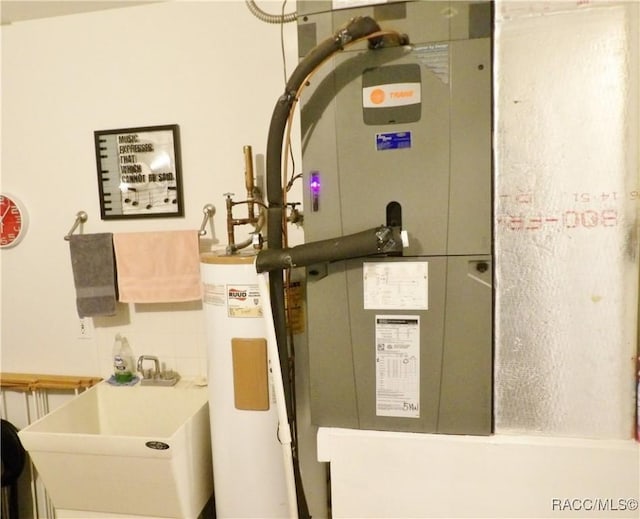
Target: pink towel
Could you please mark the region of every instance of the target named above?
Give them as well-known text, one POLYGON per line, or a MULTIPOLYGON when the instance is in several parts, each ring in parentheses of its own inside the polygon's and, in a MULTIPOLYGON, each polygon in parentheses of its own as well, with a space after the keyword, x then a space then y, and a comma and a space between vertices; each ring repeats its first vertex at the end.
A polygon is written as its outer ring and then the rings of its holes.
POLYGON ((116 261, 119 298, 120 302, 147 303, 176 302, 191 301, 201 299, 202 293, 200 271, 198 231, 193 230, 184 231, 142 232, 113 234, 116 261))

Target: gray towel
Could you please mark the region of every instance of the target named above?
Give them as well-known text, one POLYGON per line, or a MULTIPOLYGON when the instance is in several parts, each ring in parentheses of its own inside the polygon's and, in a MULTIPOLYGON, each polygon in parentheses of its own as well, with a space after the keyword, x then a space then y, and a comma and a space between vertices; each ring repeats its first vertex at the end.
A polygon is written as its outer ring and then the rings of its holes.
POLYGON ((76 295, 76 304, 79 317, 86 317, 112 315, 116 314, 116 303, 117 299, 116 286, 117 286, 112 233, 99 233, 95 234, 70 235, 70 252, 76 295))

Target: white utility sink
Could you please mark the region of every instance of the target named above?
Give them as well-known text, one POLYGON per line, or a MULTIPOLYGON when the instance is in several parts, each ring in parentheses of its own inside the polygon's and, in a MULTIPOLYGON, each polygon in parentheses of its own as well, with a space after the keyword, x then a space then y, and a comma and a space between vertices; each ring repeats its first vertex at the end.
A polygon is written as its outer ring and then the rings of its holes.
POLYGON ((37 469, 56 509, 61 509, 145 516, 180 518, 197 518, 213 492, 208 402, 208 390, 189 381, 181 381, 173 387, 133 386, 113 386, 103 381, 19 432, 19 436, 37 469))

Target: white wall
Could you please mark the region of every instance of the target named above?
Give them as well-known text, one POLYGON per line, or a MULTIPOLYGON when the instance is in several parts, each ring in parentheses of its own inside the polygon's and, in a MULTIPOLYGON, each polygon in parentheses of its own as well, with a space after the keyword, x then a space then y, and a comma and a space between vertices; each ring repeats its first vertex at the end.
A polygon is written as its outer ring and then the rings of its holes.
MULTIPOLYGON (((80 339, 68 243, 63 240, 79 210, 88 212, 85 233, 191 229, 200 227, 205 203, 216 205, 215 236, 223 246, 226 242, 223 192, 235 192, 238 200, 245 195, 243 145, 252 145, 256 158, 256 174, 261 175, 271 111, 284 88, 279 26, 264 23, 253 17, 242 1, 170 2, 18 23, 2 27, 2 190, 15 194, 27 205, 30 222, 27 237, 17 247, 2 251, 2 371, 110 376, 111 350, 115 332, 126 334, 135 354, 154 354, 184 376, 206 375, 203 313, 201 303, 129 305, 118 304, 118 316, 92 319, 94 327, 91 339, 80 339), (185 209, 185 218, 112 221, 100 221, 93 131, 99 130, 175 123, 180 125, 185 209)), ((297 50, 295 23, 283 27, 289 69, 295 65, 297 50)), ((282 2, 260 2, 264 10, 279 13, 282 2)))
MULTIPOLYGON (((17 195, 27 207, 30 222, 27 236, 17 247, 0 251, 1 277, 1 371, 101 376, 107 378, 112 372, 111 348, 117 331, 127 336, 135 355, 152 354, 185 377, 207 375, 204 315, 201 303, 119 305, 117 316, 90 319, 90 338, 80 339, 68 242, 63 240, 80 209, 88 212, 84 233, 195 229, 201 225, 203 205, 213 203, 217 210, 203 246, 206 250, 226 245, 225 192, 234 192, 239 201, 245 195, 243 145, 253 146, 256 176, 264 177, 264 157, 271 112, 284 87, 280 26, 261 22, 247 10, 244 1, 172 1, 18 23, 1 27, 1 190, 17 195), (98 130, 178 123, 180 127, 185 217, 144 220, 101 221, 93 133, 98 130)), ((286 24, 282 30, 289 73, 297 62, 296 24, 286 24)), ((21 395, 8 394, 5 402, 10 420, 20 427, 27 424, 21 395)), ((260 6, 267 12, 280 13, 281 1, 260 0, 260 6)), ((52 410, 65 399, 52 398, 52 410)), ((240 227, 236 234, 240 241, 247 236, 240 227)), ((292 243, 299 241, 293 228, 292 243)))

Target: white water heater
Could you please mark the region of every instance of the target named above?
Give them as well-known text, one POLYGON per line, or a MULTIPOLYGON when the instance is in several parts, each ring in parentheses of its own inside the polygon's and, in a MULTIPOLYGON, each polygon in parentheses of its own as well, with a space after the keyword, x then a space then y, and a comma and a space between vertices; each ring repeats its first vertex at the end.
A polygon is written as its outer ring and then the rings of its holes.
POLYGON ((204 291, 203 298, 208 349, 208 377, 214 483, 214 495, 217 517, 228 518, 234 517, 266 519, 288 517, 289 511, 284 464, 281 445, 278 439, 278 416, 268 362, 266 330, 253 254, 220 255, 210 253, 201 255, 201 273, 204 291))

